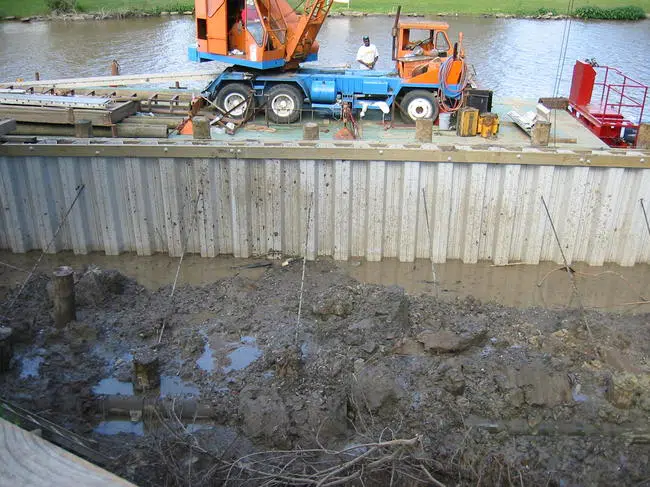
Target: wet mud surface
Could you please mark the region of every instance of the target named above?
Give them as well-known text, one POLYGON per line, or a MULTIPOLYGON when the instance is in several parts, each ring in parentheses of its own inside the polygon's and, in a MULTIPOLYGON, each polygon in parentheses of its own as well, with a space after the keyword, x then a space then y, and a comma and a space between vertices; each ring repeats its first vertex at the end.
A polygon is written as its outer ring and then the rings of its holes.
MULTIPOLYGON (((332 261, 307 262, 301 302, 302 262, 271 261, 268 267, 248 269, 198 285, 163 286, 152 290, 120 272, 90 265, 75 269, 76 320, 57 330, 53 323, 48 275, 35 273, 16 300, 19 286, 6 286, 0 325, 12 328, 13 354, 9 370, 0 376, 0 396, 95 442, 96 450, 116 459, 106 467, 139 485, 263 485, 248 462, 246 472, 233 475, 232 462, 258 451, 335 451, 373 442, 418 439, 408 445, 408 457, 385 457, 384 469, 364 479, 366 485, 431 485, 405 467, 417 462, 444 485, 647 485, 650 478, 650 315, 606 313, 578 308, 515 308, 468 298, 406 293, 402 287, 360 283, 332 261), (142 392, 132 363, 144 354, 157 358, 160 386, 142 392)), ((360 477, 351 477, 346 485, 363 485, 360 477)), ((271 485, 300 485, 286 480, 271 485)))

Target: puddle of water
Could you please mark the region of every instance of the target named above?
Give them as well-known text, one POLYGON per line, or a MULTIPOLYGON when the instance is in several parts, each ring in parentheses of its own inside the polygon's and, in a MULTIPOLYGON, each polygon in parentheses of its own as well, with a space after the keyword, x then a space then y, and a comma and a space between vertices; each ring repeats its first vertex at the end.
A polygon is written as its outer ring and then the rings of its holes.
POLYGON ((480 353, 481 357, 485 358, 487 357, 494 352, 495 349, 491 346, 487 345, 489 346, 485 346, 480 353))
POLYGON ((581 393, 581 389, 579 385, 578 385, 572 389, 572 397, 574 401, 579 402, 585 402, 589 399, 587 395, 581 393))
MULTIPOLYGON (((463 298, 471 295, 484 302, 492 301, 508 306, 519 307, 540 306, 550 308, 560 308, 577 306, 572 291, 572 283, 565 272, 560 271, 561 265, 551 262, 542 262, 537 265, 517 265, 495 266, 489 261, 481 261, 475 264, 465 264, 459 261, 450 260, 443 264, 432 264, 429 260, 419 259, 414 262, 400 262, 396 259, 386 259, 380 262, 356 261, 338 262, 337 266, 361 282, 386 285, 400 285, 410 294, 430 294, 445 299, 463 298), (433 269, 438 282, 433 283, 433 269)), ((639 297, 647 286, 650 274, 648 264, 638 264, 633 267, 621 267, 610 263, 600 267, 591 267, 584 263, 572 263, 584 307, 629 313, 643 313, 649 310, 650 304, 629 305, 640 301, 639 297)))
POLYGON ((193 424, 189 424, 185 425, 185 429, 190 433, 193 433, 204 430, 208 430, 213 429, 213 426, 208 424, 194 423, 193 424))
POLYGON ((126 420, 109 420, 107 421, 103 421, 93 430, 97 433, 103 435, 116 435, 122 433, 140 436, 144 436, 144 423, 141 421, 136 423, 126 420))
POLYGON ((115 378, 106 378, 101 380, 97 386, 93 387, 93 393, 100 395, 123 395, 130 396, 134 395, 134 388, 132 383, 128 382, 122 382, 115 378))
MULTIPOLYGON (((148 432, 154 431, 162 426, 155 421, 142 421, 134 422, 124 419, 118 419, 111 417, 102 421, 94 428, 94 432, 98 434, 109 436, 120 434, 129 434, 139 436, 143 436, 148 432)), ((196 433, 200 431, 214 430, 222 432, 222 434, 230 434, 228 427, 223 427, 209 423, 197 422, 188 424, 183 424, 184 428, 187 433, 196 433)))
MULTIPOLYGON (((199 388, 184 381, 179 377, 175 376, 161 376, 160 391, 160 397, 177 396, 200 396, 199 388)), ((132 396, 135 394, 132 382, 122 382, 115 378, 104 378, 91 390, 98 395, 115 395, 132 396)))
POLYGON ((244 345, 240 346, 232 352, 228 354, 228 358, 231 364, 223 368, 224 373, 228 373, 232 371, 241 370, 245 368, 260 357, 262 355, 262 351, 256 346, 256 339, 252 337, 242 337, 241 341, 244 345))
POLYGON ((198 367, 207 372, 213 372, 214 368, 214 362, 213 351, 211 347, 206 335, 205 340, 204 351, 196 362, 198 367))
POLYGON ((180 377, 174 376, 161 376, 160 393, 160 397, 179 396, 199 396, 200 394, 198 387, 184 382, 180 377))
POLYGON ((23 357, 21 361, 21 368, 20 377, 21 379, 32 378, 38 378, 40 374, 40 365, 44 362, 44 358, 40 356, 33 356, 31 357, 23 357))

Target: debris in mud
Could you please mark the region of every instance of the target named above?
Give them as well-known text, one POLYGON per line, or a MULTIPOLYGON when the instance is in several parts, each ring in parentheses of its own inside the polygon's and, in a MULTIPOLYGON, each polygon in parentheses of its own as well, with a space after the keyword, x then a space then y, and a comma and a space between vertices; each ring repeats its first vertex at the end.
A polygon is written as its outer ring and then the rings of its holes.
POLYGON ((8 371, 0 376, 0 395, 77 433, 96 439, 105 452, 128 459, 110 468, 140 485, 254 485, 257 480, 295 485, 363 482, 375 485, 431 485, 437 482, 452 485, 635 485, 650 479, 649 462, 650 367, 647 360, 650 341, 647 315, 615 315, 577 310, 515 309, 468 299, 447 301, 428 296, 409 296, 400 288, 359 284, 327 261, 307 262, 301 323, 297 319, 302 266, 284 266, 275 259, 255 281, 238 274, 201 287, 179 286, 170 300, 170 286, 151 292, 119 273, 88 267, 76 279, 77 319, 58 331, 53 325, 45 279, 33 278, 10 310, 3 310, 3 325, 12 328, 13 352, 8 371), (141 393, 134 367, 147 364, 146 391, 141 393), (587 322, 593 337, 584 331, 587 322))

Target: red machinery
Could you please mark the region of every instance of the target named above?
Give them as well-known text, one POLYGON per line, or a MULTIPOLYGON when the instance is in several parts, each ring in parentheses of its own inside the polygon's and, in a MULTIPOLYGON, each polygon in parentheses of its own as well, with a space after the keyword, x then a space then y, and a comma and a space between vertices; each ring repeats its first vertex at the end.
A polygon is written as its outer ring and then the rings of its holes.
POLYGON ((621 147, 636 146, 636 139, 643 116, 648 87, 622 73, 618 69, 598 65, 593 61, 577 61, 574 67, 568 108, 569 112, 579 120, 597 136, 611 147, 621 147), (600 96, 593 96, 594 87, 601 87, 600 96))

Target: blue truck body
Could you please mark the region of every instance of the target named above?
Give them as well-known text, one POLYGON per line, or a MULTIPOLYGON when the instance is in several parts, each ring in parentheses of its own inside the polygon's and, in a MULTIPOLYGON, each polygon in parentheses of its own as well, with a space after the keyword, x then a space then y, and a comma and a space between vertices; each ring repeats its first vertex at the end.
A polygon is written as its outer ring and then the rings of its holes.
MULTIPOLYGON (((190 47, 188 53, 190 60, 199 62, 214 61, 227 62, 235 65, 227 68, 203 90, 203 95, 210 100, 218 100, 218 95, 227 85, 236 84, 245 86, 253 91, 257 106, 264 103, 271 88, 278 85, 288 85, 297 88, 304 100, 314 110, 327 112, 339 117, 344 102, 349 103, 354 110, 380 110, 387 113, 395 102, 416 89, 423 96, 428 94, 434 105, 436 96, 452 99, 460 98, 462 89, 458 84, 445 85, 441 88, 439 84, 429 84, 405 83, 395 71, 358 70, 354 69, 329 67, 302 67, 292 71, 284 71, 280 68, 272 65, 274 61, 256 62, 208 53, 198 51, 196 47, 190 47)), ((437 118, 437 105, 432 118, 437 118)), ((316 60, 317 56, 313 55, 309 60, 316 60)), ((452 62, 451 56, 445 62, 452 62)))

